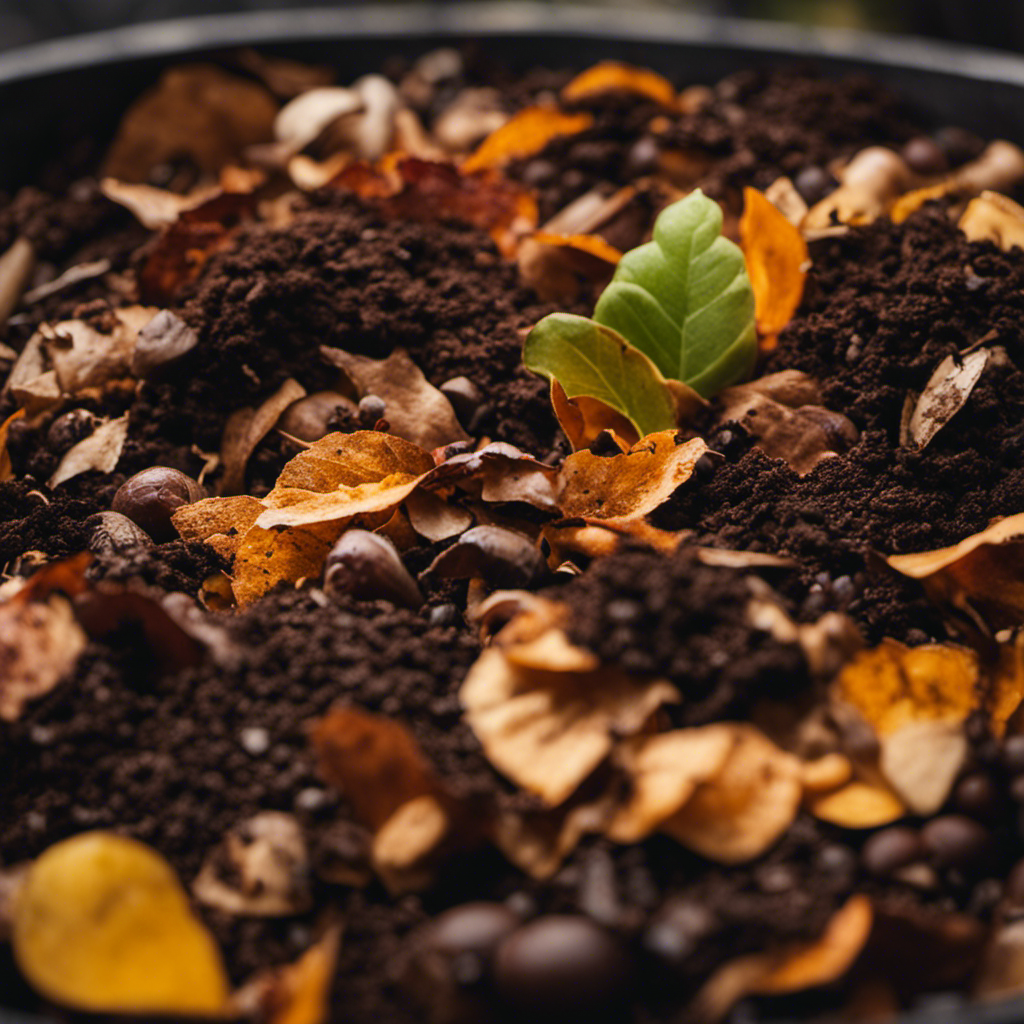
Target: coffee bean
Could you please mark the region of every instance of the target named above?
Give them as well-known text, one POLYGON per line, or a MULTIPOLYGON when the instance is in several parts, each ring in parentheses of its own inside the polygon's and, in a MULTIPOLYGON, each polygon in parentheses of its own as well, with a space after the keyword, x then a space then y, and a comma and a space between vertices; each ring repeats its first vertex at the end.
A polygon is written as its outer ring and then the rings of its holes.
POLYGON ((1006 768, 1014 775, 1024 774, 1024 735, 1016 735, 1008 737, 1004 742, 1001 753, 1001 758, 1006 768))
POLYGON ((819 166, 811 165, 801 170, 796 176, 793 183, 800 195, 809 206, 814 206, 834 190, 838 183, 831 173, 819 166))
POLYGON ((954 788, 951 802, 957 810, 973 818, 984 821, 994 819, 1000 812, 1000 802, 998 790, 990 775, 981 771, 970 774, 961 779, 954 788))
POLYGON ((926 850, 920 835, 912 829, 901 826, 892 826, 874 834, 867 840, 862 850, 862 861, 866 870, 873 875, 885 877, 918 860, 923 860, 926 855, 926 850))
POLYGON ((391 542, 377 534, 362 530, 347 530, 332 548, 325 561, 324 589, 330 596, 351 595, 361 600, 386 600, 398 606, 418 608, 423 604, 422 594, 391 542))
POLYGON ((358 417, 361 424, 367 429, 373 429, 380 420, 384 418, 386 411, 386 405, 383 399, 376 395, 369 394, 362 397, 358 404, 358 417))
POLYGON ((984 147, 984 142, 980 137, 971 132, 957 126, 948 126, 937 131, 934 135, 934 141, 943 153, 950 164, 956 166, 974 159, 980 154, 984 147))
POLYGON ((630 973, 628 956, 619 941, 608 931, 583 916, 549 915, 537 919, 519 928, 498 947, 495 962, 495 979, 498 989, 505 998, 524 1007, 543 1012, 564 1011, 602 1007, 622 994, 630 973))
POLYGON ((56 418, 51 425, 47 433, 47 445, 54 454, 61 454, 93 432, 96 421, 96 417, 90 412, 84 409, 74 409, 56 418))
POLYGON ((156 541, 161 542, 173 539, 178 535, 171 523, 171 515, 176 509, 204 498, 206 493, 195 480, 180 471, 168 467, 156 466, 136 473, 122 484, 115 494, 112 503, 112 511, 123 514, 143 529, 156 541))
POLYGON ((948 170, 949 165, 947 157, 942 148, 933 140, 925 136, 919 136, 908 141, 904 146, 901 153, 902 157, 913 171, 919 174, 931 177, 940 175, 948 170))
POLYGON ((921 838, 935 865, 942 869, 970 870, 982 866, 991 852, 991 837, 988 831, 972 819, 962 815, 945 815, 929 821, 922 829, 921 838))
POLYGON ((468 427, 471 423, 480 406, 483 397, 478 387, 465 376, 458 376, 441 384, 439 390, 447 398, 460 422, 464 427, 468 427))
POLYGON ((449 955, 473 954, 483 958, 491 958, 500 943, 522 925, 522 918, 505 904, 480 901, 457 906, 439 915, 429 926, 426 939, 430 947, 449 955))
POLYGON ((85 520, 86 529, 90 531, 87 546, 94 554, 120 554, 138 547, 152 547, 153 543, 152 539, 141 527, 121 513, 109 511, 94 514, 85 520))

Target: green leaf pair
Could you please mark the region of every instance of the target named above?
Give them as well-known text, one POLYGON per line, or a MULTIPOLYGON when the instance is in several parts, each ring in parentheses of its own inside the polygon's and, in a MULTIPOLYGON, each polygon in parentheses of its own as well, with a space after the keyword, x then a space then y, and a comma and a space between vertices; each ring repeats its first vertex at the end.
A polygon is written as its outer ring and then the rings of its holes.
POLYGON ((676 426, 675 404, 665 379, 681 381, 706 398, 750 375, 758 358, 753 295, 741 249, 721 235, 722 210, 699 190, 666 208, 656 220, 652 241, 626 252, 597 304, 593 319, 557 313, 544 318, 526 338, 523 363, 532 371, 560 383, 568 397, 590 396, 603 402, 627 417, 642 435, 676 426))

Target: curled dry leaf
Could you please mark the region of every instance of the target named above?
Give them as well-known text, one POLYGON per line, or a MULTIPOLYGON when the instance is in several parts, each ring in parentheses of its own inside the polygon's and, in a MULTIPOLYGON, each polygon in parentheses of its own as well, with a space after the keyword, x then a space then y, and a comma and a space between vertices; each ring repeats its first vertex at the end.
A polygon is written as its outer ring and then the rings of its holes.
POLYGON ((432 128, 434 138, 445 149, 454 154, 463 154, 475 147, 486 137, 503 126, 510 119, 502 95, 497 89, 482 87, 478 88, 470 87, 461 90, 435 119, 432 128))
POLYGON ((564 304, 574 302, 583 294, 585 288, 599 289, 608 284, 623 253, 598 235, 563 235, 539 230, 520 244, 516 255, 521 283, 533 289, 543 301, 564 304))
POLYGON ((568 457, 562 468, 558 501, 563 515, 568 518, 580 517, 602 521, 623 522, 640 519, 669 499, 679 486, 689 479, 697 462, 708 448, 699 437, 686 442, 678 431, 667 430, 645 436, 626 453, 606 458, 597 456, 588 451, 579 451, 568 457))
POLYGON ((405 507, 411 527, 419 535, 434 543, 460 535, 473 525, 474 517, 470 511, 457 505, 452 505, 426 490, 419 489, 413 491, 406 500, 405 507))
POLYGON ((172 869, 160 855, 137 841, 102 832, 83 833, 50 847, 34 863, 18 897, 13 924, 12 944, 19 967, 36 990, 60 1005, 89 1012, 218 1017, 227 1010, 228 983, 218 950, 206 929, 193 915, 186 895, 172 869))
POLYGON ((402 804, 374 835, 371 850, 371 860, 374 871, 392 894, 397 895, 425 888, 429 885, 432 878, 437 857, 451 831, 452 821, 442 801, 432 794, 426 794, 402 804))
POLYGON ((423 483, 438 492, 453 484, 486 502, 523 502, 546 512, 558 512, 557 494, 559 470, 543 463, 507 442, 493 442, 473 452, 464 453, 445 460, 429 476, 423 483))
POLYGON ((246 147, 271 140, 277 105, 265 88, 208 64, 193 64, 174 67, 165 72, 157 84, 134 103, 123 117, 104 164, 104 174, 130 182, 145 182, 156 165, 186 158, 203 171, 214 173, 237 157, 246 147))
POLYGON ((721 404, 718 424, 737 423, 755 439, 758 447, 771 458, 784 459, 799 476, 807 476, 822 460, 849 450, 859 439, 859 432, 847 417, 816 404, 793 404, 788 400, 810 392, 812 385, 800 385, 790 370, 726 389, 718 396, 721 404))
POLYGON ((70 605, 63 597, 55 595, 45 602, 29 600, 27 594, 23 591, 0 605, 0 720, 11 722, 17 719, 29 702, 48 693, 73 670, 87 643, 85 633, 76 621, 70 605))
POLYGON ((901 445, 923 450, 943 427, 962 409, 989 362, 991 351, 983 348, 969 353, 961 358, 951 355, 945 357, 933 373, 915 404, 908 407, 910 414, 901 430, 901 445))
POLYGON ((627 417, 598 399, 583 395, 569 399, 558 379, 551 379, 551 402, 556 417, 574 452, 591 448, 606 430, 611 431, 622 450, 627 450, 639 441, 639 433, 627 417))
POLYGON ((914 184, 914 175, 904 160, 892 150, 877 145, 860 151, 838 174, 840 186, 811 209, 804 220, 803 230, 821 230, 831 228, 837 223, 844 225, 858 225, 872 222, 888 210, 895 200, 914 184))
POLYGON ((809 801, 809 809, 819 819, 848 829, 870 829, 890 824, 906 815, 906 808, 900 799, 886 785, 862 780, 855 780, 832 792, 813 796, 809 801))
POLYGON ((342 370, 354 386, 360 397, 371 393, 385 402, 385 415, 391 433, 430 450, 458 441, 468 440, 468 436, 462 428, 448 399, 428 381, 420 369, 403 349, 397 348, 384 360, 351 354, 340 349, 323 347, 320 352, 328 362, 342 370))
POLYGON ((583 132, 593 125, 593 117, 587 113, 566 114, 554 108, 542 107, 528 107, 521 110, 502 126, 488 136, 472 155, 462 165, 464 171, 498 168, 539 153, 554 139, 583 132))
POLYGON ((324 86, 302 92, 288 103, 277 113, 273 125, 274 138, 292 153, 297 153, 315 140, 334 122, 340 118, 364 110, 364 98, 353 89, 334 86, 324 86))
POLYGON ((538 214, 536 204, 529 192, 496 171, 486 168, 474 170, 445 163, 397 155, 374 168, 362 162, 349 165, 330 183, 330 187, 353 192, 361 198, 376 205, 385 216, 430 222, 447 218, 459 220, 488 232, 503 255, 513 258, 520 240, 537 226, 538 214))
POLYGON ((257 408, 246 407, 235 411, 226 422, 222 438, 220 456, 224 471, 220 486, 221 494, 234 495, 244 490, 246 467, 249 459, 259 444, 273 428, 288 407, 306 395, 305 389, 294 379, 288 378, 280 388, 257 408))
POLYGON ((696 1019, 712 1022, 722 1019, 739 1000, 749 995, 778 995, 806 990, 835 982, 847 973, 863 951, 871 936, 875 915, 868 897, 859 894, 851 897, 832 917, 818 941, 783 950, 753 954, 728 962, 716 971, 697 994, 695 1005, 696 1019))
POLYGON ((244 495, 230 498, 207 498, 178 508, 172 515, 172 523, 184 541, 207 543, 223 557, 229 560, 233 559, 244 536, 264 510, 262 503, 256 498, 244 495))
POLYGON ((124 182, 112 177, 101 179, 100 189, 104 196, 127 209, 146 229, 155 230, 172 225, 182 212, 194 208, 220 192, 216 185, 203 186, 191 193, 186 195, 149 185, 124 182))
POLYGON ((0 483, 12 478, 14 474, 9 452, 7 448, 8 432, 12 423, 25 416, 25 409, 18 409, 3 421, 0 425, 0 483))
POLYGON ((6 326, 6 322, 21 300, 36 264, 35 250, 31 242, 22 237, 18 237, 0 258, 0 329, 6 326))
POLYGON ((806 203, 789 177, 784 176, 775 180, 765 191, 764 195, 767 200, 773 204, 794 227, 800 228, 809 209, 806 203))
POLYGON ((573 78, 561 91, 561 100, 566 103, 577 103, 609 93, 627 93, 654 101, 669 109, 675 109, 677 102, 676 90, 672 84, 662 76, 650 70, 614 61, 602 61, 573 78))
POLYGON ((342 931, 340 926, 332 925, 327 928, 322 937, 293 964, 266 969, 248 982, 232 996, 232 1009, 244 1018, 265 1021, 269 1024, 326 1024, 329 1015, 331 989, 334 981, 342 931))
POLYGON ((1024 558, 1024 514, 1018 514, 997 521, 985 530, 971 536, 951 547, 906 555, 893 555, 886 559, 890 567, 903 575, 920 581, 929 597, 941 606, 947 606, 966 615, 977 626, 992 631, 1019 626, 1024 620, 1024 575, 1021 571, 1024 558))
POLYGON ((663 680, 648 681, 607 668, 562 672, 516 665, 514 647, 485 649, 468 674, 459 693, 466 717, 492 765, 517 784, 555 807, 568 799, 613 748, 615 738, 638 733, 661 704, 680 699, 677 690, 663 680))
POLYGON ((803 295, 806 273, 810 263, 807 244, 800 232, 763 193, 749 187, 744 190, 744 211, 739 224, 741 244, 754 295, 756 323, 762 351, 769 351, 776 346, 778 336, 795 314, 803 295))
POLYGON ((120 458, 128 433, 129 422, 127 413, 120 417, 100 423, 90 435, 71 447, 64 455, 47 483, 51 489, 84 472, 95 471, 108 474, 113 472, 120 458))
POLYGON ((729 864, 740 863, 760 855, 772 846, 795 819, 799 809, 803 793, 799 760, 774 745, 765 735, 752 726, 733 725, 732 747, 720 772, 699 786, 679 811, 661 824, 660 829, 684 845, 710 859, 729 864))
POLYGON ((1014 246, 1024 248, 1024 208, 1009 198, 993 191, 986 190, 968 204, 958 223, 958 227, 970 241, 990 241, 1008 253, 1014 246))
POLYGON ((286 916, 303 912, 311 906, 309 883, 309 857, 301 827, 292 815, 265 810, 229 831, 220 846, 209 853, 191 889, 200 903, 232 915, 260 917, 286 916))
POLYGON ((585 564, 594 559, 614 553, 627 541, 643 544, 666 555, 671 554, 692 535, 692 530, 666 531, 652 526, 645 520, 614 521, 608 522, 595 519, 576 518, 547 524, 542 527, 541 536, 551 549, 547 564, 554 570, 565 562, 585 564))

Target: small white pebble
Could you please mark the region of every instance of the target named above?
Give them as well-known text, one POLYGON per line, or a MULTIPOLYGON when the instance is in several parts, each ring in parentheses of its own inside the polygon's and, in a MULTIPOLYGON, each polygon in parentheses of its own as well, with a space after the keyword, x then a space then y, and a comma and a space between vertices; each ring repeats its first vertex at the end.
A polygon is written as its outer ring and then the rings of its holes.
POLYGON ((251 727, 242 730, 240 734, 240 741, 242 746, 250 755, 257 756, 264 754, 270 747, 270 734, 265 728, 251 727))
POLYGON ((326 805, 329 799, 329 794, 323 789, 316 787, 307 787, 299 792, 294 799, 294 805, 296 810, 308 812, 318 811, 326 805))

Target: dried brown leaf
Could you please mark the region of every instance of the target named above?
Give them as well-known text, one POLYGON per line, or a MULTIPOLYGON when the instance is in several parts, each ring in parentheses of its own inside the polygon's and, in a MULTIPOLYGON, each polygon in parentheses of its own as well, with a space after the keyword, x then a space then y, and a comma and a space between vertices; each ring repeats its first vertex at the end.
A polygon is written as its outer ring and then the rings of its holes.
POLYGON ((856 829, 874 828, 889 824, 905 816, 906 808, 893 792, 885 786, 861 780, 855 780, 835 791, 811 798, 808 809, 819 819, 845 828, 856 829))
POLYGON ((514 161, 532 156, 540 152, 555 138, 581 133, 593 125, 593 117, 587 113, 565 114, 553 108, 541 107, 529 107, 521 110, 502 126, 492 133, 462 165, 464 171, 468 172, 483 169, 500 168, 514 161))
POLYGON ((915 404, 908 419, 905 436, 901 436, 901 444, 923 450, 937 434, 965 404, 987 365, 992 353, 985 348, 974 351, 961 358, 951 355, 945 357, 933 373, 915 404))
POLYGON ((428 887, 433 875, 434 859, 451 831, 452 823, 443 802, 432 794, 424 794, 401 805, 379 828, 373 838, 371 857, 374 870, 391 893, 397 895, 428 887))
POLYGON ((127 413, 119 418, 103 422, 87 437, 70 448, 63 456, 55 471, 48 481, 48 486, 52 489, 83 472, 96 471, 107 474, 114 472, 120 457, 128 434, 129 422, 127 413))
POLYGON ((1024 248, 1024 209, 1017 203, 1005 196, 993 191, 986 190, 970 202, 958 222, 958 227, 970 241, 990 241, 1007 253, 1014 247, 1024 248))
POLYGON ((888 565, 903 575, 920 581, 929 597, 940 605, 947 605, 966 615, 976 624, 996 630, 1018 626, 1024 621, 1024 514, 1017 514, 997 521, 985 530, 971 536, 951 547, 906 555, 894 555, 887 558, 888 565))
POLYGON ((520 244, 516 255, 521 282, 535 291, 542 301, 564 304, 576 301, 586 289, 602 289, 610 280, 623 253, 598 235, 563 235, 539 230, 520 244))
POLYGON ((416 533, 434 543, 457 536, 472 526, 474 521, 473 514, 468 510, 459 506, 450 504, 429 491, 420 488, 410 493, 405 503, 405 508, 409 522, 416 533))
POLYGON ((687 441, 677 431, 662 431, 643 438, 625 454, 604 458, 582 450, 566 458, 561 472, 559 502, 563 515, 568 518, 578 517, 606 521, 626 521, 640 519, 669 499, 678 487, 690 477, 697 462, 707 449, 705 443, 698 438, 687 441))
POLYGON ((391 433, 430 450, 458 441, 468 440, 468 436, 461 426, 449 401, 440 391, 428 382, 420 369, 403 349, 397 347, 386 359, 378 360, 332 348, 325 347, 320 350, 328 362, 342 370, 352 383, 360 397, 371 393, 385 402, 385 415, 391 433))
POLYGON ((679 811, 660 826, 661 830, 702 855, 725 864, 740 863, 758 856, 772 846, 795 820, 803 796, 799 761, 776 746, 754 727, 736 724, 733 728, 733 746, 721 771, 709 781, 701 784, 679 811))
POLYGON ((175 66, 164 73, 158 83, 133 104, 123 118, 105 160, 104 174, 129 182, 145 182, 157 164, 188 158, 201 170, 214 173, 237 157, 246 147, 271 140, 278 105, 262 86, 227 73, 209 63, 175 66))
POLYGON ((353 89, 334 86, 323 86, 302 92, 281 108, 274 119, 273 132, 276 141, 284 144, 292 152, 296 153, 315 141, 325 130, 341 117, 361 112, 364 108, 364 98, 353 89))
POLYGON ((101 179, 100 189, 104 196, 127 209, 146 229, 155 230, 168 226, 176 221, 181 213, 200 204, 220 192, 216 185, 203 186, 191 194, 184 195, 147 184, 124 182, 112 177, 101 179))
POLYGON ((946 800, 967 759, 968 743, 962 724, 958 722, 924 720, 903 726, 880 740, 879 769, 898 795, 913 813, 924 816, 935 814, 946 800))
POLYGON ((98 330, 90 324, 81 320, 65 321, 41 330, 61 389, 66 393, 75 394, 88 387, 105 384, 109 381, 128 376, 137 337, 141 329, 150 322, 158 310, 152 307, 132 306, 114 311, 115 324, 109 333, 98 330))
POLYGON ((172 514, 172 523, 184 541, 207 543, 224 557, 233 558, 243 538, 264 510, 262 503, 256 498, 244 495, 227 498, 207 498, 179 508, 172 514))
POLYGON ((232 590, 239 607, 246 607, 283 582, 297 584, 300 580, 320 577, 327 554, 344 528, 342 522, 328 522, 284 530, 266 530, 254 525, 247 531, 238 544, 234 562, 232 590))
POLYGON ((223 433, 220 456, 225 471, 219 487, 223 495, 234 495, 244 491, 246 466, 255 449, 271 430, 289 406, 306 395, 305 389, 294 379, 288 378, 280 388, 257 408, 246 407, 235 411, 228 419, 223 433))
POLYGON ((574 452, 591 448, 606 430, 610 431, 623 451, 627 450, 639 441, 638 432, 631 422, 619 412, 597 399, 585 395, 569 399, 556 379, 551 380, 551 400, 556 417, 574 452))
POLYGON ((0 720, 13 721, 19 717, 29 702, 48 693, 73 670, 86 645, 86 635, 76 621, 68 602, 60 596, 53 596, 46 603, 29 601, 20 594, 0 605, 0 720))
POLYGON ((499 771, 552 806, 565 802, 613 748, 615 737, 638 733, 661 704, 678 699, 678 692, 664 681, 648 681, 605 668, 587 672, 562 672, 517 667, 504 649, 492 648, 484 651, 467 676, 459 692, 467 722, 479 739, 489 760, 499 771))
POLYGON ((5 327, 8 319, 21 300, 26 287, 36 266, 36 256, 34 247, 31 242, 19 236, 0 257, 0 329, 5 327))

